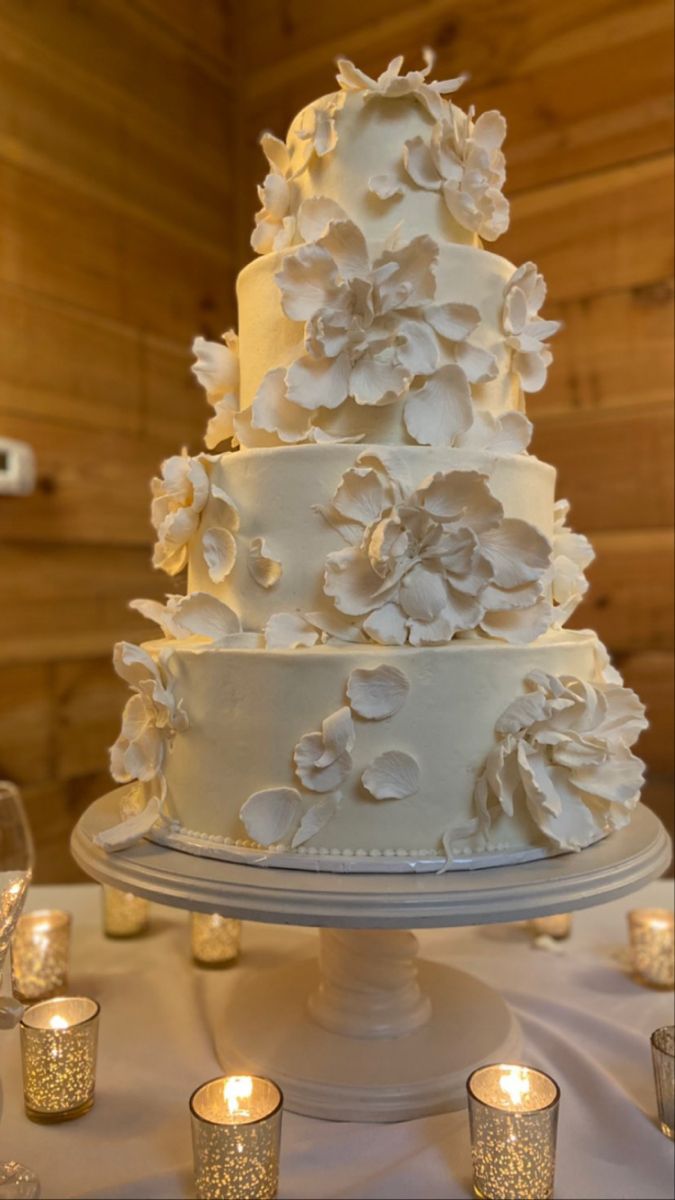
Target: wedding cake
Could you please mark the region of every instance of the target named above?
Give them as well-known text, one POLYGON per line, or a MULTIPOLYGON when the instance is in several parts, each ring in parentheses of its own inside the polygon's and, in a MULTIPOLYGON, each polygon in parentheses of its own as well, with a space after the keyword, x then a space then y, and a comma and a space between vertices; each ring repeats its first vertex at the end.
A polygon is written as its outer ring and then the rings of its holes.
POLYGON ((528 453, 531 430, 522 397, 544 387, 557 323, 540 316, 546 284, 533 262, 515 266, 487 248, 509 225, 502 146, 507 126, 499 112, 463 112, 453 100, 463 78, 431 82, 432 56, 426 53, 424 69, 406 72, 396 58, 376 80, 341 59, 337 91, 308 106, 294 119, 285 142, 265 133, 260 142, 268 163, 251 242, 257 256, 238 276, 239 329, 216 343, 196 338, 194 371, 213 410, 206 432, 206 453, 170 457, 152 483, 155 565, 173 577, 187 568, 187 594, 132 605, 160 627, 161 636, 140 647, 123 642, 115 648, 115 667, 133 689, 111 757, 112 775, 120 784, 120 824, 98 839, 110 851, 144 835, 195 853, 267 864, 338 870, 456 869, 581 849, 628 822, 642 783, 643 765, 630 749, 645 725, 643 706, 619 678, 595 633, 563 628, 588 587, 583 571, 594 555, 586 538, 567 527, 567 502, 554 499, 555 469, 528 453))

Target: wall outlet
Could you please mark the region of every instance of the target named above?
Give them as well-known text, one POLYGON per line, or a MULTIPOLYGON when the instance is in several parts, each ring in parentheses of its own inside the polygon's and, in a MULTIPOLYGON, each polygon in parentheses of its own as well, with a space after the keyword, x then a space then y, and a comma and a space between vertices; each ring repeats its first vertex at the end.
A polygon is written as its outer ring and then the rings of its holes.
POLYGON ((34 453, 30 445, 24 442, 0 436, 0 495, 27 495, 34 491, 36 480, 36 466, 34 453))

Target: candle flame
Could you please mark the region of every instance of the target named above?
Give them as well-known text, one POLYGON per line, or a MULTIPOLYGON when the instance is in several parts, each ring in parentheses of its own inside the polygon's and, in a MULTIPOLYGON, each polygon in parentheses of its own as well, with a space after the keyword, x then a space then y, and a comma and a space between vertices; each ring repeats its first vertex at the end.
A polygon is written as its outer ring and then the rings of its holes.
POLYGON ((508 1097, 514 1106, 518 1106, 522 1105, 523 1098, 530 1092, 530 1083, 529 1072, 527 1068, 514 1066, 509 1068, 508 1072, 504 1073, 500 1079, 500 1088, 508 1097))
POLYGON ((55 1030, 68 1028, 68 1021, 63 1017, 57 1014, 50 1018, 49 1023, 50 1028, 55 1030))
POLYGON ((231 1076, 225 1082, 223 1088, 223 1097, 227 1105, 230 1114, 234 1115, 240 1112, 240 1100, 249 1098, 252 1094, 253 1090, 253 1079, 249 1076, 231 1076))

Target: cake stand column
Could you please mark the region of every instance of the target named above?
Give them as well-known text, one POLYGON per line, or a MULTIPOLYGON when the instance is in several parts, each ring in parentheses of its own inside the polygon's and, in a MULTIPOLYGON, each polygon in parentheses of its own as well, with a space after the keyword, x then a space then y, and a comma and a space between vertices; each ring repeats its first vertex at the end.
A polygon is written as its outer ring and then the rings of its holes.
POLYGON ((318 986, 309 996, 308 1009, 315 1021, 326 1030, 345 1036, 364 1038, 391 1038, 405 1035, 425 1024, 431 1015, 431 1003, 420 987, 417 967, 418 941, 412 932, 398 931, 323 929, 320 933, 319 965, 321 974, 318 986))

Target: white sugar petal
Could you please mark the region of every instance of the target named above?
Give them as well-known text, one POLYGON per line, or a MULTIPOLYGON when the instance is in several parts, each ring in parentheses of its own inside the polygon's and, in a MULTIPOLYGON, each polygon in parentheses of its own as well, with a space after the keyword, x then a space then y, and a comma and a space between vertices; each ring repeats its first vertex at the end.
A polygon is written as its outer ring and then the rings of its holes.
POLYGON ((401 799, 415 794, 419 791, 420 781, 420 771, 417 761, 410 755, 402 751, 387 751, 376 758, 372 764, 362 773, 362 784, 375 799, 401 799))
POLYGON ((249 836, 264 847, 287 840, 296 829, 300 820, 302 809, 301 797, 296 789, 287 787, 278 787, 265 789, 252 794, 241 807, 239 816, 249 836))
POLYGON ((202 540, 202 551, 207 566, 210 579, 216 583, 222 582, 231 571, 236 559, 236 542, 229 530, 219 527, 213 527, 205 531, 202 540))
POLYGON ((303 646, 313 646, 319 641, 319 635, 314 627, 299 613, 287 612, 273 614, 269 619, 264 629, 267 649, 288 649, 303 646))
POLYGON ((311 806, 303 816, 298 829, 293 838, 291 844, 293 849, 303 844, 318 833, 333 817, 337 811, 340 801, 340 793, 324 796, 311 806))
POLYGON ((319 196, 306 198, 300 206, 298 213, 298 229, 302 238, 308 242, 314 242, 323 236, 332 220, 344 220, 348 219, 345 211, 334 201, 328 198, 319 196))
POLYGON ((381 720, 392 716, 402 708, 406 700, 410 687, 407 677, 398 668, 382 665, 375 668, 356 668, 350 674, 347 687, 347 693, 353 711, 363 718, 375 720, 381 720))
POLYGON ((353 749, 355 738, 355 731, 349 706, 343 706, 324 720, 322 724, 322 732, 325 748, 324 753, 315 765, 319 766, 328 765, 344 752, 353 749))
POLYGON ((180 599, 174 610, 174 621, 182 633, 212 638, 214 642, 241 632, 241 623, 239 617, 227 604, 207 592, 194 592, 180 599))
POLYGON ((471 393, 467 379, 460 367, 452 364, 441 367, 419 387, 409 391, 404 408, 404 419, 407 430, 416 442, 426 445, 449 445, 457 437, 469 429, 472 419, 471 393))
POLYGON ((270 552, 263 537, 251 538, 247 563, 249 572, 256 583, 267 589, 273 587, 280 579, 282 575, 282 564, 270 552))
POLYGON ((108 852, 120 851, 128 848, 140 840, 153 827, 160 815, 160 799, 156 796, 150 799, 143 810, 130 816, 112 828, 100 832, 93 837, 94 843, 108 852))
POLYGON ((407 625, 405 616, 399 606, 394 603, 388 603, 372 613, 363 621, 363 630, 376 644, 387 645, 405 645, 407 634, 407 625))
POLYGON ((382 173, 371 177, 368 182, 368 190, 382 200, 388 200, 403 194, 403 187, 401 181, 392 173, 382 173))

